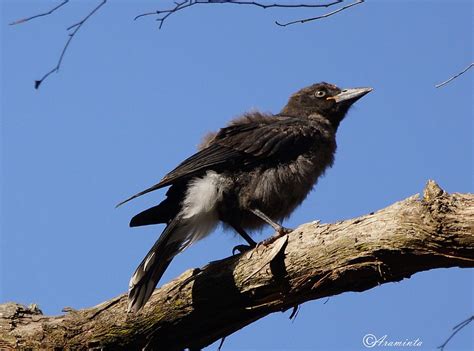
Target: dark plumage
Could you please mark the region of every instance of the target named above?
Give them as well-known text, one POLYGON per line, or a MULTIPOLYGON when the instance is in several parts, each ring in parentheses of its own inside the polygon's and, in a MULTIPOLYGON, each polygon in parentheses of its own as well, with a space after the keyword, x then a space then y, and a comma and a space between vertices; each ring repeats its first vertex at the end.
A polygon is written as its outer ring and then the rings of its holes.
POLYGON ((129 310, 137 311, 145 304, 173 257, 191 244, 207 235, 221 221, 228 227, 234 228, 252 247, 255 243, 245 231, 269 224, 281 235, 286 230, 277 223, 289 216, 305 198, 325 170, 333 164, 336 147, 335 137, 338 126, 353 103, 373 89, 367 88, 348 89, 342 90, 328 83, 318 83, 303 89, 291 96, 287 104, 278 115, 268 115, 257 112, 248 113, 230 122, 228 126, 207 136, 198 152, 184 161, 157 184, 135 195, 121 203, 162 187, 170 186, 163 201, 158 205, 142 212, 131 219, 130 226, 137 226, 162 223, 168 224, 160 237, 136 270, 130 281, 129 294, 129 310))

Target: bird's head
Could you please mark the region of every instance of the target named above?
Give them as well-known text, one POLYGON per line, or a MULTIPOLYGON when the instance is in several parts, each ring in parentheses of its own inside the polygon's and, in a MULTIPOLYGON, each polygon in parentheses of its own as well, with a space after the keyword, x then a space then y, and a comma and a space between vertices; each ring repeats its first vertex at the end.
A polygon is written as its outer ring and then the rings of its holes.
POLYGON ((283 109, 280 114, 296 117, 308 117, 315 114, 319 115, 329 120, 335 129, 337 128, 352 104, 372 90, 372 88, 359 88, 341 89, 334 85, 327 83, 321 82, 302 89, 291 96, 287 104, 283 109))

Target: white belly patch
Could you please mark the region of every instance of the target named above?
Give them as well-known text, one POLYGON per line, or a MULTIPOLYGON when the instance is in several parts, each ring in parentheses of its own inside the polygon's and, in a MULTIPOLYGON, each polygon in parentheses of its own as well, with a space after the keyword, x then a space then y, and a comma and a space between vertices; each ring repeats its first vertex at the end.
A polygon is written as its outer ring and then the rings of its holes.
POLYGON ((182 204, 182 209, 180 213, 182 221, 174 236, 174 240, 183 240, 182 250, 193 243, 207 236, 217 225, 219 221, 216 206, 218 202, 222 199, 224 179, 214 171, 208 171, 204 177, 191 179, 182 204))

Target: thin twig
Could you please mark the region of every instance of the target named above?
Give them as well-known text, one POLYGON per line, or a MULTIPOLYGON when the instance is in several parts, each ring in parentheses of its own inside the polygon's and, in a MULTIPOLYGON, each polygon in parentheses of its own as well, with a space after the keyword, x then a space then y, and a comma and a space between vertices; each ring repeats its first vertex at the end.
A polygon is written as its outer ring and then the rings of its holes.
POLYGON ((67 28, 68 31, 74 29, 70 34, 69 32, 69 37, 66 42, 60 55, 57 64, 53 69, 48 72, 39 80, 35 80, 35 89, 38 89, 42 82, 49 76, 54 72, 58 72, 62 63, 65 54, 72 40, 83 24, 107 2, 107 0, 102 0, 100 4, 93 9, 90 13, 77 23, 67 28))
POLYGON ((209 0, 208 3, 225 3, 243 5, 251 5, 263 8, 263 9, 272 8, 312 8, 329 7, 336 4, 345 1, 343 0, 336 0, 332 2, 323 4, 279 4, 275 3, 271 4, 263 4, 258 2, 252 1, 225 0, 218 1, 209 0))
POLYGON ((12 25, 16 25, 22 23, 24 23, 33 19, 44 16, 47 16, 51 14, 64 5, 70 1, 68 0, 64 0, 64 1, 49 11, 44 13, 39 14, 29 17, 18 20, 11 23, 9 24, 12 25))
POLYGON ((358 0, 358 1, 342 7, 336 10, 323 15, 317 16, 315 17, 298 20, 282 23, 275 21, 276 24, 283 27, 294 24, 299 23, 303 24, 304 23, 320 19, 329 17, 349 8, 356 5, 363 3, 365 0, 358 0))
POLYGON ((300 309, 300 305, 295 305, 293 308, 293 309, 289 317, 289 319, 293 322, 295 321, 298 315, 300 309))
POLYGON ((438 346, 438 350, 439 349, 442 351, 444 350, 444 348, 453 337, 461 330, 474 320, 474 315, 464 321, 453 327, 453 331, 451 335, 449 337, 442 345, 438 346))
POLYGON ((223 345, 226 338, 225 335, 221 340, 219 345, 217 351, 221 351, 223 345))
POLYGON ((472 62, 472 63, 465 68, 465 69, 453 76, 447 80, 443 82, 436 85, 434 86, 437 88, 439 88, 447 84, 458 77, 466 72, 471 68, 474 66, 474 62, 472 62))
POLYGON ((246 5, 254 6, 259 7, 263 9, 278 8, 320 8, 324 7, 326 8, 337 4, 343 2, 343 0, 335 0, 331 2, 320 4, 280 4, 276 3, 270 4, 264 4, 259 2, 253 1, 224 0, 184 0, 181 2, 175 2, 175 7, 165 10, 158 10, 151 12, 144 13, 136 16, 133 20, 136 20, 142 17, 156 15, 161 15, 163 16, 156 19, 159 23, 159 29, 161 29, 165 20, 171 15, 177 12, 185 9, 195 5, 212 4, 223 4, 246 5))

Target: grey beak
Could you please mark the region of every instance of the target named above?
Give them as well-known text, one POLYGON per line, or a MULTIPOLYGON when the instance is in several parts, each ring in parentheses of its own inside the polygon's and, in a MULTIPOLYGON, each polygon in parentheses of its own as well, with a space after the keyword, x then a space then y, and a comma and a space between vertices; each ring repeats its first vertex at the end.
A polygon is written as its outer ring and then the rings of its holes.
POLYGON ((373 90, 374 89, 369 87, 366 87, 362 88, 354 88, 346 89, 342 90, 339 94, 333 97, 332 98, 338 103, 345 101, 349 101, 354 102, 373 90))

